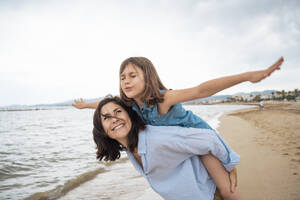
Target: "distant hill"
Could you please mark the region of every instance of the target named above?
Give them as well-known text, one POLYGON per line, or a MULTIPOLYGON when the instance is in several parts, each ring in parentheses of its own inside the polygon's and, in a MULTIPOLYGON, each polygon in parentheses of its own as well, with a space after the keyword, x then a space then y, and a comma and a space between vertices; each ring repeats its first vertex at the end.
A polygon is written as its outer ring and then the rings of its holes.
MULTIPOLYGON (((67 101, 62 102, 51 104, 40 104, 40 105, 55 106, 71 106, 74 102, 74 100, 69 100, 67 101)), ((86 102, 93 102, 98 101, 104 98, 105 97, 100 97, 96 98, 88 99, 82 99, 86 102)))
POLYGON ((234 96, 243 95, 248 94, 257 95, 266 94, 270 94, 278 92, 278 90, 266 90, 262 91, 254 91, 249 93, 245 93, 241 92, 231 95, 234 96))
POLYGON ((204 98, 202 98, 195 100, 185 102, 182 104, 199 104, 205 101, 221 100, 227 100, 225 99, 230 98, 234 95, 217 95, 213 96, 204 98))
MULTIPOLYGON (((58 109, 64 109, 64 107, 71 107, 74 102, 74 100, 69 100, 67 101, 50 104, 44 104, 26 105, 11 105, 3 107, 0 107, 0 111, 24 111, 37 110, 41 110, 58 109)), ((99 98, 85 99, 84 100, 84 101, 89 102, 99 101, 100 100, 104 98, 105 97, 97 97, 99 98)))
MULTIPOLYGON (((6 111, 23 110, 32 110, 51 109, 62 109, 58 107, 64 107, 71 106, 74 102, 74 100, 67 100, 67 101, 55 103, 53 104, 46 104, 26 105, 12 105, 4 107, 0 107, 0 111, 2 110, 6 111)), ((204 101, 223 100, 225 100, 234 96, 250 94, 254 95, 265 94, 270 94, 278 92, 277 90, 267 90, 263 91, 256 91, 248 93, 241 93, 243 92, 232 94, 234 95, 215 95, 210 97, 198 99, 196 100, 184 102, 184 104, 200 104, 204 101)), ((98 101, 104 98, 105 97, 97 97, 99 98, 83 99, 87 102, 91 102, 98 101)))
POLYGON ((236 93, 232 95, 215 95, 210 97, 198 99, 196 100, 184 102, 184 104, 201 104, 203 102, 208 101, 221 100, 225 100, 234 96, 245 95, 249 94, 256 95, 268 94, 272 94, 273 91, 275 93, 279 91, 275 90, 265 90, 263 91, 256 91, 248 93, 244 93, 242 92, 236 93))

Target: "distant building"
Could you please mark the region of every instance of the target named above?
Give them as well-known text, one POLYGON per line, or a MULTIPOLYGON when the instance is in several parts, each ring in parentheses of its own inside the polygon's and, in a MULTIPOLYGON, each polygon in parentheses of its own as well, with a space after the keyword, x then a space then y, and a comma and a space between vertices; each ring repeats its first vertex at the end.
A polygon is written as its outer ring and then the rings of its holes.
POLYGON ((277 99, 282 97, 281 93, 277 93, 277 92, 273 94, 273 96, 276 100, 277 99))
POLYGON ((232 98, 236 101, 252 101, 255 97, 255 95, 249 94, 242 94, 244 95, 233 96, 232 98))
POLYGON ((241 98, 245 101, 252 101, 255 97, 255 95, 249 94, 244 94, 246 95, 241 95, 241 98))
POLYGON ((264 100, 272 99, 272 94, 264 94, 260 95, 260 98, 264 100))

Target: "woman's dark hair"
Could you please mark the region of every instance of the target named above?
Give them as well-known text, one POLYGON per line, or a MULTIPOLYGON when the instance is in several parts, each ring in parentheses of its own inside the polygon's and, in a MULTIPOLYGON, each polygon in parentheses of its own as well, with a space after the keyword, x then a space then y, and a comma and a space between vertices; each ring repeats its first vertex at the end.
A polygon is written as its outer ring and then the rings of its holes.
POLYGON ((101 110, 104 105, 111 102, 116 104, 120 106, 127 112, 132 123, 131 129, 128 135, 128 150, 133 153, 138 144, 138 135, 140 130, 144 130, 146 127, 143 121, 131 107, 127 106, 119 97, 108 96, 99 102, 99 103, 94 113, 93 122, 94 127, 93 130, 93 138, 95 143, 97 147, 96 158, 100 160, 109 161, 113 161, 120 158, 120 152, 127 149, 116 140, 109 137, 103 128, 101 120, 101 110))
MULTIPOLYGON (((144 57, 130 57, 125 60, 122 63, 120 67, 119 75, 120 77, 127 65, 131 63, 135 66, 139 67, 143 72, 145 84, 145 88, 143 93, 142 96, 142 101, 148 106, 150 106, 163 102, 163 95, 160 90, 167 90, 167 88, 163 85, 154 66, 150 60, 144 57)), ((132 104, 132 100, 126 96, 124 92, 122 91, 121 84, 120 85, 120 96, 123 101, 128 105, 131 106, 132 104)))

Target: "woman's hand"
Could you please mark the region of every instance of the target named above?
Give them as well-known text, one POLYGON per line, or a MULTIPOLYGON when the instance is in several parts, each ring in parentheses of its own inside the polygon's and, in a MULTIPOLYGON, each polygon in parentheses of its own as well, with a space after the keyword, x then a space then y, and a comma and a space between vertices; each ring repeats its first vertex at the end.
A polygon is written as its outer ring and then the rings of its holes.
POLYGON ((74 104, 72 104, 72 106, 78 109, 82 109, 87 108, 87 103, 81 98, 78 100, 74 100, 74 104))
POLYGON ((253 82, 251 83, 256 83, 264 79, 272 74, 275 70, 279 70, 282 63, 283 63, 284 59, 282 56, 279 60, 272 65, 266 69, 264 70, 255 71, 251 72, 248 72, 248 81, 253 82))
POLYGON ((238 169, 234 168, 230 171, 229 176, 231 185, 230 186, 230 188, 231 192, 235 192, 235 190, 237 186, 237 170, 238 169))

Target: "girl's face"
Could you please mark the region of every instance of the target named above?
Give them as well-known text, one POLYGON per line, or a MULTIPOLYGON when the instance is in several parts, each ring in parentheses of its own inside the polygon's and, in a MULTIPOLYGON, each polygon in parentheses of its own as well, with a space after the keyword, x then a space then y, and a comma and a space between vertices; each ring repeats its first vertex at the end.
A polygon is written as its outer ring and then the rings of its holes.
POLYGON ((121 74, 120 76, 120 80, 121 88, 125 95, 129 98, 130 98, 134 99, 138 101, 143 93, 145 88, 145 84, 144 75, 143 71, 138 67, 130 63, 129 63, 125 68, 121 74))
POLYGON ((119 105, 112 102, 109 102, 103 106, 100 113, 101 113, 101 122, 104 130, 109 137, 118 141, 122 144, 122 145, 127 146, 127 136, 131 129, 132 125, 131 120, 127 112, 119 105))

